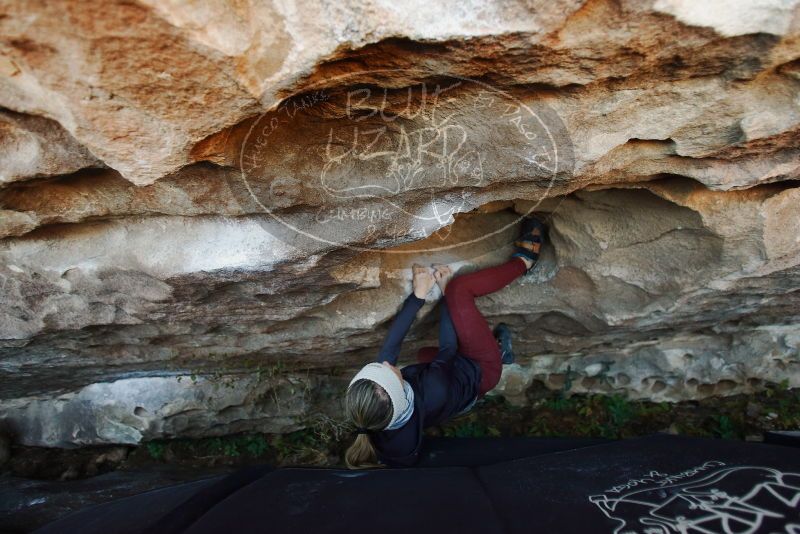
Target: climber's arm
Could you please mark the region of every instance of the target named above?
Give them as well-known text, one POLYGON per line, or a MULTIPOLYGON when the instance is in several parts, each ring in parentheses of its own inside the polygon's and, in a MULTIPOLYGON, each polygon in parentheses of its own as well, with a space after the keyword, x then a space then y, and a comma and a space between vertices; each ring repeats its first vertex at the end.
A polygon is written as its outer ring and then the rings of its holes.
POLYGON ((439 335, 439 350, 435 359, 439 361, 448 361, 453 359, 457 352, 458 341, 457 334, 450 316, 446 299, 443 295, 441 305, 439 335))
POLYGON ((396 365, 402 342, 415 318, 417 313, 426 301, 418 297, 412 292, 405 300, 401 309, 393 321, 382 346, 377 360, 380 364, 385 361, 393 365, 396 365))

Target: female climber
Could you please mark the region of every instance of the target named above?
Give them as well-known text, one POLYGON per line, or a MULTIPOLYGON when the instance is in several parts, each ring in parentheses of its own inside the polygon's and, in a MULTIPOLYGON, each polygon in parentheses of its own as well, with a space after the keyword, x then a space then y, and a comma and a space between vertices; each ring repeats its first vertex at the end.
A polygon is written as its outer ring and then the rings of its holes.
POLYGON ((365 365, 351 381, 345 395, 345 414, 358 430, 356 440, 345 453, 346 464, 352 469, 385 466, 410 466, 417 462, 420 451, 424 428, 439 424, 472 408, 475 402, 496 386, 501 374, 502 364, 512 362, 510 331, 505 325, 499 325, 493 332, 475 305, 475 298, 500 290, 531 269, 537 262, 544 234, 544 226, 537 217, 525 217, 511 260, 501 265, 454 277, 449 265, 435 265, 433 273, 427 268, 414 264, 413 269, 413 291, 406 299, 391 325, 376 361, 365 365), (438 347, 423 347, 417 354, 418 363, 399 369, 396 365, 402 341, 435 282, 440 286, 442 297, 438 347))

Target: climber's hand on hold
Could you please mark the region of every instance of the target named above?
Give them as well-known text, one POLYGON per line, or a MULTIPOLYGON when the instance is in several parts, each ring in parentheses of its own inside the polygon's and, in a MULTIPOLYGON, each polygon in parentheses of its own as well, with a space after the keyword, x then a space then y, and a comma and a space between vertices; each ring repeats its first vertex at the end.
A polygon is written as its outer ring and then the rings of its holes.
POLYGON ((449 265, 445 264, 434 264, 432 266, 434 270, 433 276, 439 286, 442 295, 444 295, 446 290, 446 286, 452 278, 454 273, 452 269, 449 265))
POLYGON ((412 265, 413 279, 413 292, 417 298, 424 299, 434 285, 435 281, 430 269, 424 266, 417 264, 412 265))

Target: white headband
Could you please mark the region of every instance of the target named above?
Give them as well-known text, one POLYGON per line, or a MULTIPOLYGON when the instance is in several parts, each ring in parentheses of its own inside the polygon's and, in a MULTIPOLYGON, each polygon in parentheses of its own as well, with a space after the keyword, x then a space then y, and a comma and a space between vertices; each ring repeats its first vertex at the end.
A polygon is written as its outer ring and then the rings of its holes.
POLYGON ((388 394, 392 404, 393 410, 392 419, 387 427, 392 426, 408 407, 408 400, 405 394, 403 383, 398 378, 391 368, 380 363, 373 362, 364 366, 355 376, 351 381, 348 388, 353 385, 356 381, 363 379, 371 380, 383 388, 388 394))

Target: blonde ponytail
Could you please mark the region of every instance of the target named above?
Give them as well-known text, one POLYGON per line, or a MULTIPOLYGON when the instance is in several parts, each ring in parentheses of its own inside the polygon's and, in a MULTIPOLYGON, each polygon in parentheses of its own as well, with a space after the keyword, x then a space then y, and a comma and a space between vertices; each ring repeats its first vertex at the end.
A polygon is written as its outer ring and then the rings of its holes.
MULTIPOLYGON (((392 412, 392 406, 388 395, 385 390, 370 380, 361 379, 355 382, 347 391, 345 398, 345 413, 352 423, 358 428, 365 429, 372 432, 383 430, 391 422, 392 412)), ((353 469, 360 469, 384 466, 378 462, 377 453, 369 433, 359 433, 354 442, 347 450, 345 454, 345 461, 348 468, 353 469)))
POLYGON ((348 448, 345 454, 345 459, 347 467, 351 469, 360 469, 376 467, 380 467, 383 465, 378 463, 377 454, 374 446, 371 441, 370 437, 366 434, 359 434, 352 445, 348 448))

